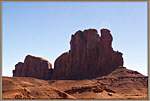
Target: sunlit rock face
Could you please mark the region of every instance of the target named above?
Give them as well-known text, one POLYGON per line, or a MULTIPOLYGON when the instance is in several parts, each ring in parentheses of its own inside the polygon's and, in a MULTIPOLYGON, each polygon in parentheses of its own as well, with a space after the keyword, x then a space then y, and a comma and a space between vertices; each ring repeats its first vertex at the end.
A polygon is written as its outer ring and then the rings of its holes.
POLYGON ((51 79, 53 70, 52 67, 51 63, 47 60, 43 58, 39 57, 31 56, 32 55, 27 55, 24 61, 24 63, 20 62, 19 63, 15 65, 15 70, 13 70, 13 77, 32 77, 40 79, 42 79, 46 80, 51 79))
POLYGON ((93 78, 99 76, 106 75, 108 74, 120 66, 123 66, 123 60, 122 53, 117 51, 117 52, 113 50, 112 46, 112 42, 113 38, 109 30, 107 29, 101 29, 101 35, 100 37, 96 29, 87 29, 89 30, 80 31, 80 30, 75 33, 76 34, 72 35, 70 43, 70 48, 69 52, 64 53, 56 59, 55 63, 54 64, 54 69, 52 79, 88 79, 93 78))

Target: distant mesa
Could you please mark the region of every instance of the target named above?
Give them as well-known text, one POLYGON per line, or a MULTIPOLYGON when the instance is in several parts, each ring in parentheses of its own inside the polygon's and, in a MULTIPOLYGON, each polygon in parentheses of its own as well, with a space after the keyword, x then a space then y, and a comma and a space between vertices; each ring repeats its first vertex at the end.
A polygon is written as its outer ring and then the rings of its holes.
POLYGON ((40 57, 36 57, 31 55, 27 55, 24 61, 24 63, 20 62, 19 63, 15 65, 15 70, 13 70, 13 76, 16 77, 32 77, 40 79, 48 80, 52 78, 52 71, 53 73, 52 65, 49 61, 45 59, 40 57))
POLYGON ((101 36, 99 36, 98 31, 95 29, 86 29, 88 30, 80 31, 80 30, 75 33, 71 38, 70 45, 70 49, 69 51, 64 53, 57 58, 54 64, 54 69, 53 71, 51 63, 46 60, 42 58, 36 57, 30 55, 26 56, 24 63, 19 62, 15 67, 15 70, 13 70, 13 76, 16 77, 33 77, 46 80, 50 79, 59 80, 63 80, 68 79, 72 80, 85 79, 91 79, 96 77, 101 76, 107 75, 116 69, 121 66, 123 66, 123 60, 122 53, 117 51, 117 52, 113 50, 112 45, 113 38, 109 30, 107 29, 101 29, 101 36))

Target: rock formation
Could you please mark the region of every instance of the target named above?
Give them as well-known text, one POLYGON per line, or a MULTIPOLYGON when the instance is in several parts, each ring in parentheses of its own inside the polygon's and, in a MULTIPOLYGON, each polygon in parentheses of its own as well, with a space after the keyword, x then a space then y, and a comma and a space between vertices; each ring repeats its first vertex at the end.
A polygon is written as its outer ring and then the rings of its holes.
POLYGON ((40 79, 42 79, 46 80, 51 79, 53 70, 52 67, 51 63, 47 60, 43 58, 39 57, 31 56, 32 55, 27 55, 24 61, 24 63, 20 62, 19 63, 15 65, 15 70, 13 70, 13 76, 16 77, 32 77, 40 79))
POLYGON ((56 59, 55 63, 54 64, 54 70, 52 69, 52 65, 48 61, 44 59, 39 57, 35 57, 30 55, 26 56, 24 63, 20 62, 19 63, 15 65, 15 70, 13 70, 13 76, 22 77, 33 77, 41 79, 59 79, 76 79, 74 80, 81 79, 91 79, 96 77, 99 76, 107 75, 120 66, 123 66, 123 62, 122 53, 117 51, 117 52, 113 50, 112 46, 112 42, 113 38, 109 30, 107 29, 102 29, 101 31, 101 35, 100 37, 96 29, 87 29, 89 30, 80 31, 80 30, 75 33, 75 35, 72 35, 70 43, 70 48, 69 52, 64 53, 56 59))
POLYGON ((96 29, 87 29, 89 30, 80 31, 80 30, 75 33, 75 35, 72 35, 70 43, 70 48, 69 52, 64 53, 56 59, 55 63, 54 64, 54 68, 53 75, 52 79, 88 79, 93 78, 99 76, 107 75, 108 74, 120 66, 123 66, 123 62, 122 53, 117 51, 117 52, 113 50, 112 45, 112 41, 113 39, 111 34, 109 30, 107 29, 102 29, 101 31, 101 35, 100 37, 96 29))

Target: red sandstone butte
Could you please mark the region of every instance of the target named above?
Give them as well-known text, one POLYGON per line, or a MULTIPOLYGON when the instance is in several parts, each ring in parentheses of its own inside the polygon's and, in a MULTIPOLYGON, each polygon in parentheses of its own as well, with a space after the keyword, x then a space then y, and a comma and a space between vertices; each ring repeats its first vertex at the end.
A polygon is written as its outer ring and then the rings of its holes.
POLYGON ((64 53, 56 59, 55 63, 54 64, 54 69, 52 79, 76 79, 87 79, 94 78, 98 76, 101 76, 106 75, 110 73, 114 70, 120 66, 123 66, 123 60, 122 53, 117 51, 117 52, 113 50, 112 45, 113 38, 109 30, 107 29, 103 29, 99 32, 101 32, 101 36, 100 37, 96 29, 87 29, 89 30, 80 31, 80 30, 75 33, 76 34, 72 35, 70 43, 70 48, 69 52, 64 53))
POLYGON ((13 77, 32 77, 40 79, 42 79, 46 80, 51 79, 52 75, 52 71, 53 71, 51 63, 47 60, 43 58, 39 57, 31 56, 32 55, 27 55, 24 61, 24 63, 20 62, 19 63, 15 65, 15 70, 13 70, 13 77))

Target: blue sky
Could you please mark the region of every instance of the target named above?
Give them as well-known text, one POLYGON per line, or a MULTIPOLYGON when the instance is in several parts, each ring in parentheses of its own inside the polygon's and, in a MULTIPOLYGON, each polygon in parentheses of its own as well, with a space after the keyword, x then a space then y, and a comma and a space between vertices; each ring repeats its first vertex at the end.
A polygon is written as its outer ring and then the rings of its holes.
POLYGON ((76 31, 91 28, 96 28, 100 34, 100 29, 104 28, 108 28, 111 32, 113 37, 113 48, 115 51, 119 51, 123 53, 124 62, 124 66, 130 69, 138 71, 143 74, 147 76, 147 35, 148 37, 147 28, 147 2, 25 2, 3 2, 2 13, 2 39, 3 37, 2 44, 2 55, 3 53, 2 60, 2 76, 12 76, 12 70, 15 69, 15 65, 19 62, 23 62, 26 55, 30 54, 35 56, 39 56, 47 59, 53 64, 57 57, 63 53, 69 50, 70 44, 71 35, 75 33, 76 31))

